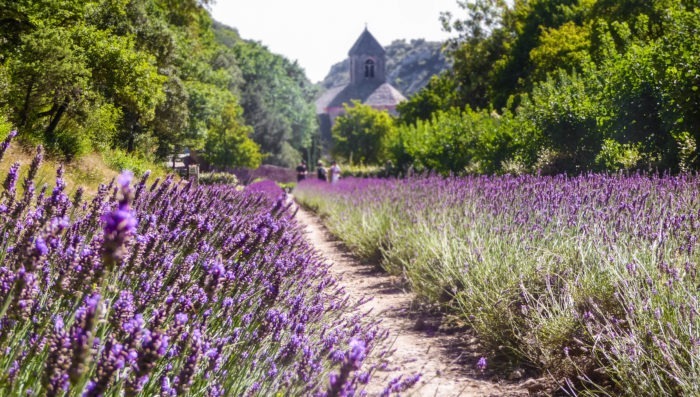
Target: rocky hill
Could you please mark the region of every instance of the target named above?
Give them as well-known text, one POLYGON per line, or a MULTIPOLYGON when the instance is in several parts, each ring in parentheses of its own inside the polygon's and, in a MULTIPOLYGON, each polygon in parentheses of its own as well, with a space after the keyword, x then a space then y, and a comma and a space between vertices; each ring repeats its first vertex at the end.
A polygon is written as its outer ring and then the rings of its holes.
MULTIPOLYGON (((449 68, 449 62, 441 51, 442 44, 438 42, 430 42, 423 39, 415 39, 408 42, 404 40, 396 40, 385 48, 387 56, 387 74, 388 81, 408 97, 425 86, 431 77, 449 68)), ((338 85, 349 82, 348 59, 344 60, 332 66, 331 70, 322 82, 323 90, 338 85)))

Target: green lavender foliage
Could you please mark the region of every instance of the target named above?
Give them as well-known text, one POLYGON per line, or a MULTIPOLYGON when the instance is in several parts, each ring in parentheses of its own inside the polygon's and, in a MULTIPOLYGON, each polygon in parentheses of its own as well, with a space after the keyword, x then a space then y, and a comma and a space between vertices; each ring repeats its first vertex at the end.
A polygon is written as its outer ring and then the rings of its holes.
POLYGON ((294 194, 299 202, 317 212, 332 232, 357 254, 374 259, 385 271, 402 276, 419 296, 451 313, 472 330, 494 360, 509 365, 536 369, 562 390, 581 395, 697 395, 700 307, 696 291, 698 280, 699 179, 695 176, 611 176, 591 174, 577 177, 536 177, 530 176, 418 177, 402 179, 341 179, 336 185, 307 180, 297 185, 294 194))

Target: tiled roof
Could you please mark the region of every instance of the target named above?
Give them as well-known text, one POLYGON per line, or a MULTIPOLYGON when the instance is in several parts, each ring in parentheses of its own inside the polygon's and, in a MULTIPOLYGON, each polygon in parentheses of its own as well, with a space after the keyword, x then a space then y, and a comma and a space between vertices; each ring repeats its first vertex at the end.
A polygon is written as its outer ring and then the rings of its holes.
POLYGON ((330 88, 319 97, 315 102, 316 106, 316 114, 321 114, 326 113, 326 108, 328 108, 336 97, 349 85, 345 84, 330 88))
POLYGON ((407 100, 398 90, 388 83, 384 83, 374 90, 370 96, 365 99, 363 103, 370 106, 374 107, 387 106, 394 106, 401 102, 407 100))
POLYGON ((358 55, 382 55, 386 53, 384 49, 369 31, 366 28, 351 48, 348 53, 349 56, 358 55))
POLYGON ((348 84, 332 88, 321 96, 316 102, 316 113, 321 114, 326 113, 327 108, 336 107, 342 107, 344 104, 349 103, 353 100, 359 100, 364 104, 376 107, 385 107, 394 106, 406 99, 399 91, 388 83, 367 83, 352 85, 348 84))
POLYGON ((348 103, 348 104, 353 100, 359 100, 364 103, 364 102, 380 85, 380 83, 371 81, 366 81, 359 84, 349 84, 330 101, 328 107, 342 107, 343 104, 348 103))

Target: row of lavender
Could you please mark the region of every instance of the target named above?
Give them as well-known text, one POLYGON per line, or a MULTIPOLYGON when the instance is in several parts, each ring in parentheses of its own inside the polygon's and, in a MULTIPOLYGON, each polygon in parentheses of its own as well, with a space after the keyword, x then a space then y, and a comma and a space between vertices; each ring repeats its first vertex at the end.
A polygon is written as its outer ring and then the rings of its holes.
POLYGON ((475 330, 489 351, 517 366, 534 367, 564 388, 579 394, 646 395, 696 395, 700 393, 700 316, 697 233, 700 228, 700 176, 618 176, 588 175, 573 178, 521 176, 448 178, 430 177, 401 180, 348 179, 332 186, 307 182, 298 185, 294 194, 299 201, 323 214, 330 229, 359 254, 380 257, 383 268, 406 276, 416 292, 456 313, 475 330))
MULTIPOLYGON (((69 198, 60 169, 53 189, 36 190, 34 178, 43 158, 41 148, 27 171, 14 164, 4 180, 0 206, 0 396, 48 395, 88 396, 183 395, 316 395, 323 396, 352 395, 368 380, 374 368, 368 362, 382 353, 379 347, 385 336, 376 325, 354 310, 353 305, 327 271, 327 267, 302 238, 302 232, 279 197, 281 191, 265 184, 242 191, 229 187, 199 188, 169 179, 147 186, 145 177, 132 185, 129 173, 101 188, 93 198, 84 202, 81 189, 69 198)), ((10 143, 13 133, 0 146, 0 159, 10 143)), ((393 382, 387 392, 401 388, 401 382, 393 382)))

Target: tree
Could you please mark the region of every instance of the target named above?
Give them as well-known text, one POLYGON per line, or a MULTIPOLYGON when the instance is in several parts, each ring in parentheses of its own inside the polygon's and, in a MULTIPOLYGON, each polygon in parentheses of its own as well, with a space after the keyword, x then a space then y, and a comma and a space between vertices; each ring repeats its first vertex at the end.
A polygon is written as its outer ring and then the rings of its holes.
POLYGON ((251 130, 250 127, 244 126, 241 122, 241 116, 242 110, 237 104, 229 103, 224 109, 220 120, 211 128, 206 140, 204 155, 207 161, 219 168, 243 167, 256 168, 260 165, 262 158, 259 148, 248 136, 251 130))
POLYGON ((542 137, 538 145, 543 149, 551 149, 555 154, 548 165, 553 171, 578 173, 588 169, 594 164, 595 158, 601 149, 603 138, 603 127, 601 123, 609 116, 608 109, 604 104, 603 91, 603 84, 596 75, 589 72, 582 74, 576 73, 569 75, 563 69, 556 74, 550 75, 546 81, 537 83, 529 96, 525 98, 519 112, 519 116, 533 124, 542 137))
POLYGON ((137 50, 133 37, 117 37, 107 31, 99 30, 93 27, 85 27, 79 32, 80 44, 85 47, 87 62, 92 72, 91 81, 97 91, 103 96, 107 98, 121 110, 123 115, 121 136, 124 146, 130 151, 135 150, 135 141, 139 134, 145 133, 145 127, 155 119, 157 107, 165 101, 166 96, 164 90, 167 77, 158 72, 155 57, 144 51, 137 50))
POLYGON ((313 102, 315 91, 299 66, 278 55, 272 54, 259 43, 239 40, 233 48, 243 76, 243 83, 241 89, 241 105, 244 109, 244 119, 254 129, 252 137, 264 153, 266 163, 290 167, 298 163, 303 156, 308 159, 311 155, 312 137, 317 130, 317 124, 313 102))
POLYGON ((442 23, 445 30, 458 33, 457 37, 446 42, 448 51, 454 63, 452 75, 454 79, 456 91, 459 96, 458 108, 463 108, 466 104, 473 108, 488 108, 493 100, 489 96, 494 64, 507 55, 509 41, 513 39, 503 26, 504 19, 508 14, 508 7, 505 1, 499 0, 479 0, 471 2, 459 2, 460 6, 465 10, 467 15, 464 19, 453 19, 452 15, 448 13, 441 15, 442 23))
POLYGON ((420 120, 429 120, 432 114, 438 111, 446 111, 452 108, 460 107, 460 105, 456 91, 456 85, 454 77, 451 74, 445 73, 431 78, 428 85, 407 100, 397 105, 397 110, 400 116, 399 121, 403 124, 413 124, 420 120))
POLYGON ((111 139, 104 139, 105 133, 112 130, 114 139, 125 138, 127 146, 133 147, 133 138, 155 115, 155 109, 164 99, 163 84, 165 80, 156 67, 154 58, 148 53, 138 49, 133 35, 118 36, 110 29, 96 24, 91 10, 100 10, 109 1, 66 1, 62 2, 18 0, 12 3, 9 10, 5 10, 15 22, 9 24, 22 28, 11 35, 15 48, 4 49, 0 59, 4 60, 10 77, 8 104, 11 119, 25 137, 32 136, 43 141, 49 148, 70 157, 90 150, 91 140, 98 141, 91 146, 100 146, 111 139), (96 128, 102 129, 99 136, 93 135, 96 128))
POLYGON ((383 164, 388 158, 388 146, 395 133, 394 121, 388 112, 376 110, 367 105, 363 105, 358 101, 354 101, 351 105, 344 105, 346 113, 342 116, 338 117, 332 131, 334 143, 333 154, 347 159, 350 163, 374 165, 383 164))
POLYGON ((578 25, 571 20, 556 28, 544 28, 540 35, 540 44, 530 51, 530 60, 533 66, 531 81, 541 81, 546 79, 547 74, 563 69, 569 72, 580 71, 591 62, 590 51, 590 25, 582 26, 578 25))

